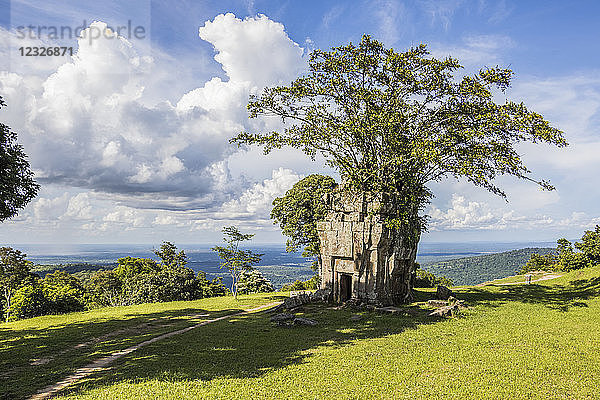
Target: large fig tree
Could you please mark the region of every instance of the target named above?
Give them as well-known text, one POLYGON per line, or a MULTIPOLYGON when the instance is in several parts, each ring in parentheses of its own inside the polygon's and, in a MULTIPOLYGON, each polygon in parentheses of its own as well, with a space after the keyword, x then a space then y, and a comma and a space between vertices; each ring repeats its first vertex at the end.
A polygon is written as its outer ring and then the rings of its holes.
POLYGON ((231 141, 238 144, 255 144, 263 146, 265 153, 286 146, 298 148, 313 159, 320 153, 329 165, 339 172, 343 182, 341 190, 366 193, 384 193, 393 195, 398 209, 397 215, 388 221, 388 226, 402 231, 402 237, 411 239, 402 245, 416 246, 427 220, 420 213, 433 196, 426 184, 448 177, 462 178, 505 198, 505 192, 495 184, 495 178, 500 175, 510 175, 533 182, 548 190, 554 189, 548 182, 533 178, 514 146, 520 142, 547 143, 561 147, 567 145, 561 131, 553 127, 539 114, 530 110, 522 103, 495 101, 494 95, 501 95, 510 86, 513 71, 499 67, 482 69, 476 74, 463 76, 459 61, 450 57, 441 60, 431 57, 424 44, 399 53, 365 35, 359 43, 336 47, 329 51, 316 50, 311 53, 307 73, 287 86, 266 88, 260 96, 251 98, 248 107, 251 119, 261 116, 277 116, 284 122, 282 130, 271 132, 242 132, 231 141))

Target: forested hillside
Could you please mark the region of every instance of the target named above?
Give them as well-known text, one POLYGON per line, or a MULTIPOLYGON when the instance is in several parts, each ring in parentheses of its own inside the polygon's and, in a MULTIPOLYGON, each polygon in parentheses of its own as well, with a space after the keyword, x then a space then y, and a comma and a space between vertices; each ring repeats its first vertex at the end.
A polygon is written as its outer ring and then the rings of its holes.
POLYGON ((442 275, 448 277, 457 285, 471 285, 480 283, 513 275, 519 270, 519 267, 525 264, 533 253, 544 254, 555 252, 554 248, 526 248, 499 253, 462 258, 444 261, 431 264, 425 264, 420 267, 437 275, 442 275))

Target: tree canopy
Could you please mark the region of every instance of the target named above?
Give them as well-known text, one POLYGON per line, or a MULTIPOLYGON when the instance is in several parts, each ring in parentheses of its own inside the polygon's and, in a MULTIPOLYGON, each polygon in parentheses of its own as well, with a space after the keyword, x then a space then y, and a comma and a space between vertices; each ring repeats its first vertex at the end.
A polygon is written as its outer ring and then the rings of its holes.
POLYGON ((308 73, 286 86, 266 88, 260 96, 252 97, 248 105, 250 117, 277 116, 285 123, 281 130, 261 133, 242 132, 230 141, 239 144, 262 144, 265 153, 284 146, 298 148, 314 159, 320 153, 328 165, 339 171, 345 187, 367 192, 389 192, 397 194, 408 213, 414 217, 432 195, 425 184, 450 176, 462 178, 505 198, 505 193, 493 182, 498 175, 510 175, 535 182, 545 189, 554 189, 547 181, 533 179, 514 146, 520 142, 547 143, 561 147, 567 145, 561 131, 553 127, 539 114, 528 109, 524 104, 507 101, 499 105, 493 97, 510 87, 513 71, 498 67, 480 69, 478 73, 457 78, 458 72, 462 67, 456 59, 450 57, 440 60, 431 57, 424 44, 399 53, 366 35, 358 43, 333 48, 329 51, 315 50, 310 55, 308 73))
MULTIPOLYGON (((17 134, 11 131, 7 125, 0 123, 0 221, 16 216, 19 210, 23 208, 30 201, 36 196, 40 186, 33 179, 33 173, 30 168, 26 155, 23 151, 23 147, 17 143, 17 134)), ((0 95, 0 108, 7 106, 0 95)))
MULTIPOLYGON (((302 256, 307 257, 320 255, 320 246, 315 223, 325 218, 327 210, 323 198, 325 194, 331 192, 337 185, 334 179, 328 176, 313 174, 300 180, 281 197, 276 198, 273 202, 273 208, 271 212, 271 218, 280 225, 283 234, 289 237, 286 243, 287 252, 297 251, 299 247, 304 246, 302 256)), ((316 267, 319 263, 315 263, 312 267, 316 267)))

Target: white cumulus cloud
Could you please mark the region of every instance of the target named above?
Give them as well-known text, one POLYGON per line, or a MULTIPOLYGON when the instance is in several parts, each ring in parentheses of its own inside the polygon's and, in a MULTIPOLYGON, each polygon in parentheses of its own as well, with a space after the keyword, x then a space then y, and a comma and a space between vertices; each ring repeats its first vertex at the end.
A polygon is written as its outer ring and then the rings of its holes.
MULTIPOLYGON (((209 41, 215 48, 215 60, 221 64, 228 80, 215 77, 198 87, 193 87, 174 105, 167 101, 150 105, 145 97, 146 87, 154 85, 153 69, 166 67, 161 60, 142 55, 128 40, 108 31, 95 40, 79 39, 76 53, 53 72, 40 79, 40 71, 22 70, 18 73, 0 72, 0 89, 9 106, 7 115, 12 128, 18 132, 41 184, 58 184, 110 194, 121 203, 134 207, 181 209, 204 209, 218 206, 232 198, 244 188, 244 180, 230 177, 225 160, 238 149, 228 144, 228 139, 250 126, 245 108, 249 95, 260 91, 265 86, 290 81, 303 66, 302 49, 287 36, 282 25, 262 16, 242 20, 229 13, 206 22, 199 30, 200 38, 209 41)), ((95 21, 90 29, 106 30, 106 23, 95 21)), ((0 35, 9 36, 11 32, 1 31, 0 35)))

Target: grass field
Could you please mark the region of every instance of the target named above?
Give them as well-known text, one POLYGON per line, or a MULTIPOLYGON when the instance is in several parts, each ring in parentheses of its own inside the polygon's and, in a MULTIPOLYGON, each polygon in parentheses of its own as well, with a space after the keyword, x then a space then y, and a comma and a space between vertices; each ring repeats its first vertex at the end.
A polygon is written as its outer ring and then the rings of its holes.
MULTIPOLYGON (((111 369, 82 382, 62 394, 66 398, 99 399, 261 398, 356 399, 599 399, 600 362, 600 267, 572 272, 560 278, 529 285, 466 287, 457 290, 459 298, 466 299, 471 308, 458 317, 447 319, 428 317, 424 311, 402 316, 395 316, 333 308, 326 305, 309 305, 301 313, 320 322, 316 327, 278 327, 271 324, 266 313, 250 314, 221 321, 154 343, 118 360, 111 369), (362 317, 356 321, 349 318, 358 314, 362 317)), ((104 309, 92 312, 38 318, 0 325, 3 395, 8 398, 25 397, 66 375, 68 371, 94 358, 190 323, 273 301, 270 296, 250 296, 236 301, 227 298, 104 309), (114 331, 121 333, 80 348, 74 346, 114 331), (42 365, 31 365, 31 360, 53 358, 42 365), (155 326, 138 327, 149 322, 155 326)), ((417 293, 417 300, 430 299, 432 292, 423 290, 417 293)), ((422 302, 412 305, 417 311, 422 302)))

